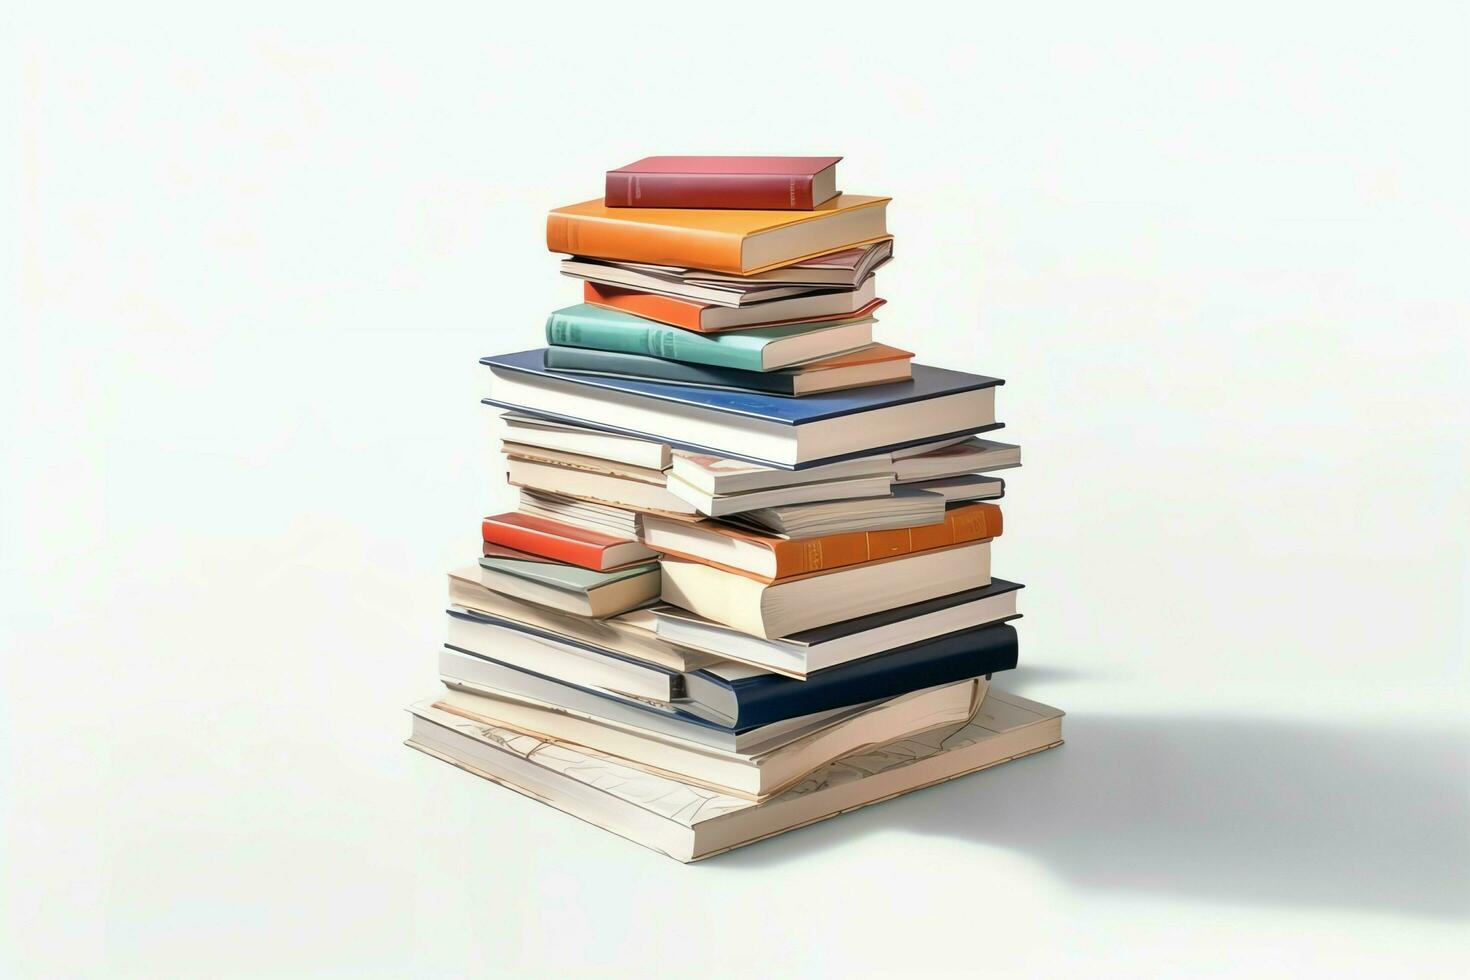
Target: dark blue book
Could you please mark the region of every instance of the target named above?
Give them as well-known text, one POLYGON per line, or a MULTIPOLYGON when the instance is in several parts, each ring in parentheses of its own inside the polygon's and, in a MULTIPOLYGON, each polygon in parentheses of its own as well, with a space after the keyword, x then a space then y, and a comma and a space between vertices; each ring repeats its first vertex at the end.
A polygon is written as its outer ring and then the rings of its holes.
POLYGON ((696 387, 600 375, 559 373, 546 369, 544 348, 480 359, 493 374, 491 394, 484 402, 506 409, 667 444, 691 451, 734 458, 785 469, 800 469, 996 428, 994 394, 1002 380, 915 363, 912 380, 793 398, 755 392, 696 387))
POLYGON ((468 630, 452 631, 448 648, 561 685, 565 685, 697 727, 719 729, 734 736, 791 719, 882 700, 927 688, 1014 668, 1017 662, 1017 636, 1011 625, 997 624, 948 634, 816 673, 804 681, 731 662, 680 673, 615 651, 481 611, 453 608, 447 611, 451 619, 484 627, 482 643, 468 630), (668 684, 669 703, 661 704, 625 692, 661 678, 668 684), (507 632, 534 637, 539 644, 531 646, 506 641, 507 632))

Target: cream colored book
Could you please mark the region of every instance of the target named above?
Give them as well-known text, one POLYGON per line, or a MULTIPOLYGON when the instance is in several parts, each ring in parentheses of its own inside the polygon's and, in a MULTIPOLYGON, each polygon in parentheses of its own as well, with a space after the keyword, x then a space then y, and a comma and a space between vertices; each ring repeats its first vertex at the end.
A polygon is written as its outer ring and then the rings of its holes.
POLYGON ((976 715, 968 722, 907 737, 845 757, 818 770, 766 802, 757 803, 647 771, 567 745, 468 718, 437 707, 432 699, 412 705, 413 725, 409 746, 683 862, 698 860, 855 809, 1062 744, 1062 711, 992 688, 976 715))
POLYGON ((952 726, 972 718, 990 686, 984 677, 922 690, 881 702, 798 740, 763 751, 726 752, 671 737, 581 717, 556 704, 493 694, 484 690, 448 689, 435 706, 486 725, 496 725, 559 743, 649 772, 758 802, 783 791, 814 770, 853 753, 934 728, 952 726))
POLYGON ((771 639, 990 584, 990 542, 981 541, 769 582, 701 563, 668 557, 661 560, 663 601, 750 635, 771 639))
POLYGON ((555 633, 570 639, 609 649, 677 671, 690 671, 721 662, 723 658, 666 642, 655 635, 656 618, 649 609, 637 609, 604 619, 598 619, 515 598, 486 588, 480 581, 480 567, 472 566, 450 572, 448 598, 450 603, 555 633))

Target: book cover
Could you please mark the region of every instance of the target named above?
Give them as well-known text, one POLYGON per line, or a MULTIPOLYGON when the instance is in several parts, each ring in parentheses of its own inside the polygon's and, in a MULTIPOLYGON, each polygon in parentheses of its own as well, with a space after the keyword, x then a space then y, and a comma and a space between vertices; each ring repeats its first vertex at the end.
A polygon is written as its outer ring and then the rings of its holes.
POLYGON ((762 156, 653 156, 605 173, 605 201, 609 207, 739 209, 810 209, 830 195, 836 177, 824 172, 833 170, 842 157, 762 156), (815 195, 819 182, 825 191, 823 196, 815 195))
POLYGON ((884 211, 890 198, 841 194, 809 211, 628 208, 608 208, 601 198, 555 209, 549 213, 546 228, 547 248, 553 252, 616 260, 703 269, 743 275, 788 265, 805 259, 874 242, 887 236, 884 211), (813 229, 810 235, 791 236, 786 248, 746 249, 750 240, 809 222, 831 223, 836 227, 813 229))

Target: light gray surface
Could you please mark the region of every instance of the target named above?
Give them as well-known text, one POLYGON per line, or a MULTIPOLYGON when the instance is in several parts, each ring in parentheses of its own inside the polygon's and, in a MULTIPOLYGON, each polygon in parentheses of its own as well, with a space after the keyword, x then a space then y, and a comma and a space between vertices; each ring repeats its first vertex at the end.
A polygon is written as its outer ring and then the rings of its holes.
POLYGON ((20 19, 15 111, 20 315, 0 325, 5 464, 0 480, 0 971, 10 976, 236 974, 645 976, 648 962, 695 963, 711 978, 986 969, 994 975, 1446 975, 1467 972, 1466 513, 1467 360, 1464 17, 1444 9, 1243 6, 1197 19, 1175 5, 1053 8, 767 7, 741 14, 761 41, 728 53, 719 8, 481 8, 382 17, 294 5, 230 19, 134 4, 107 14, 38 6, 20 19), (576 299, 540 240, 545 209, 596 195, 602 170, 655 152, 840 152, 843 189, 892 194, 898 258, 882 272, 881 337, 937 362, 1004 376, 1001 438, 1025 445, 1026 468, 1010 472, 996 572, 1026 583, 1018 693, 1068 710, 1066 747, 687 868, 404 749, 405 703, 432 693, 446 569, 464 565, 493 480, 478 356, 533 345, 546 313, 576 299))

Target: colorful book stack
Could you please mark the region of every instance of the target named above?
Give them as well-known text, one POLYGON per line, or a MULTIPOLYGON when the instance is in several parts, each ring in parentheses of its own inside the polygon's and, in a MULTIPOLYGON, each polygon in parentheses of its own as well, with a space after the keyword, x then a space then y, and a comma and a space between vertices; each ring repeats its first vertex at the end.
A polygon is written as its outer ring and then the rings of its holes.
POLYGON ((483 358, 518 511, 484 518, 478 563, 449 575, 448 639, 438 658, 445 693, 412 706, 412 747, 686 862, 1061 743, 1061 712, 989 686, 991 675, 1017 665, 1017 584, 990 576, 991 542, 1002 533, 1000 469, 1020 465, 1020 447, 976 435, 996 428, 994 378, 911 363, 912 354, 874 341, 875 271, 892 257, 885 198, 837 192, 835 157, 654 157, 606 174, 605 197, 550 212, 547 247, 563 254, 562 274, 582 281, 582 302, 550 314, 541 348, 483 358))

